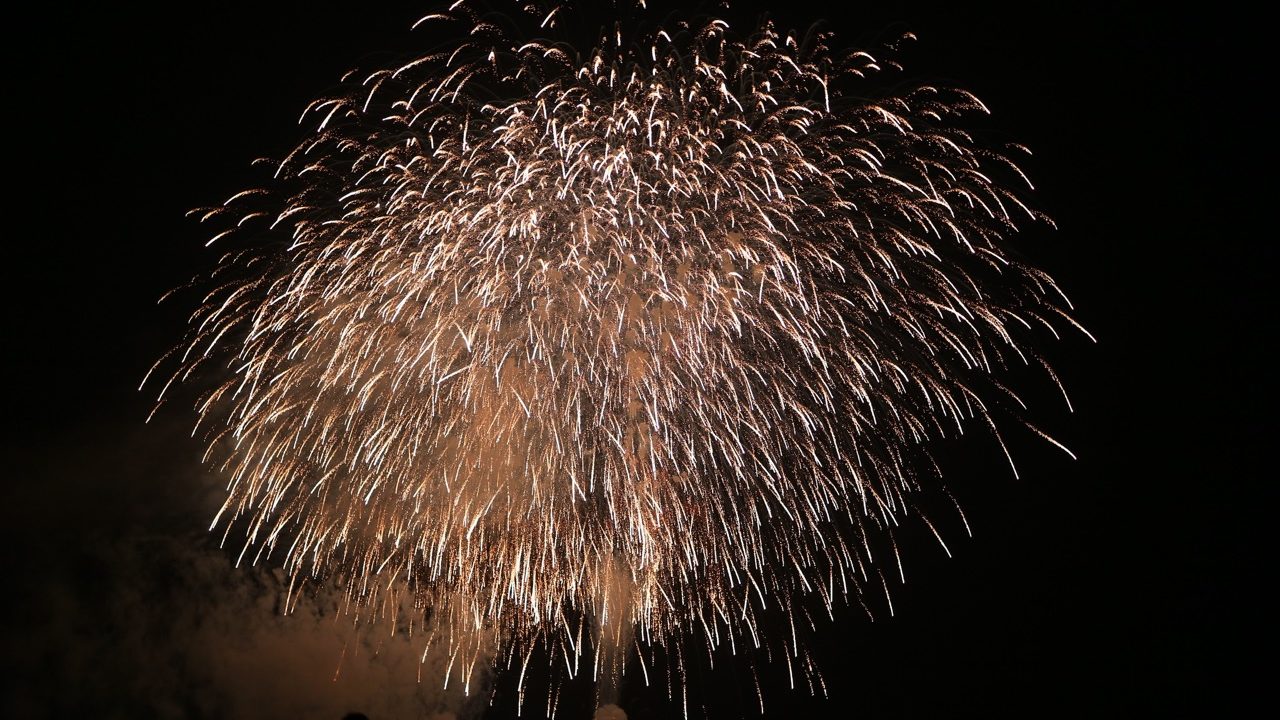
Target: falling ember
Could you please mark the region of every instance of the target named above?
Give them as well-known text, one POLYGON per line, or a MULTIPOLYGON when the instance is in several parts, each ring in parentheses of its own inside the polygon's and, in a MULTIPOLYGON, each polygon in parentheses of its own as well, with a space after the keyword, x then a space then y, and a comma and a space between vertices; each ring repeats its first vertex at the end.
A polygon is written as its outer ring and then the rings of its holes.
POLYGON ((796 637, 762 638, 758 622, 765 608, 803 616, 802 602, 841 603, 884 585, 869 539, 898 525, 930 471, 924 444, 973 422, 995 429, 989 408, 1013 395, 996 378, 1006 361, 1043 365, 1026 346, 1034 328, 1076 327, 1053 281, 1003 249, 1020 224, 1046 220, 1019 198, 1028 185, 1012 159, 975 143, 961 127, 984 106, 965 91, 925 86, 872 100, 866 78, 881 71, 872 55, 833 49, 830 33, 787 34, 767 22, 743 36, 715 17, 692 15, 656 27, 641 4, 618 1, 594 48, 579 51, 560 36, 565 6, 530 2, 497 20, 478 2, 463 0, 422 22, 444 24, 453 44, 405 65, 347 77, 339 91, 312 104, 303 118, 314 130, 281 162, 267 188, 242 193, 202 216, 224 228, 215 241, 240 245, 223 260, 169 381, 211 376, 217 384, 197 405, 212 456, 230 475, 229 496, 214 526, 246 531, 242 557, 253 561, 275 552, 294 579, 335 578, 355 605, 376 616, 410 598, 435 652, 447 653, 462 678, 497 656, 523 674, 532 647, 542 642, 568 670, 613 673, 634 648, 646 674, 646 647, 772 645, 799 681, 814 682, 811 664, 796 637))

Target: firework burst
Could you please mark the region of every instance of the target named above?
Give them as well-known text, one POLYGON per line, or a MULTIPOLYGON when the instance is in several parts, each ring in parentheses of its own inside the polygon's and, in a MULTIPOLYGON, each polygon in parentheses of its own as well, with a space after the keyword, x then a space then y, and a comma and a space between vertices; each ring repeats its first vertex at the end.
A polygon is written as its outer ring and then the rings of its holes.
MULTIPOLYGON (((172 376, 222 378, 197 404, 211 455, 230 475, 229 496, 214 526, 245 528, 244 557, 278 553, 293 578, 336 578, 360 608, 398 607, 407 595, 466 675, 500 647, 524 659, 533 643, 548 642, 573 670, 589 644, 642 649, 700 636, 707 646, 766 643, 756 628, 763 607, 805 617, 805 597, 829 607, 882 585, 869 538, 898 524, 920 482, 933 477, 923 444, 975 420, 994 429, 989 406, 1014 396, 994 378, 1006 361, 1041 364, 1026 347, 1032 328, 1075 326, 1051 278, 1009 256, 1005 240, 1021 224, 1045 220, 1019 197, 1028 184, 1007 153, 981 147, 961 128, 983 105, 964 91, 926 86, 872 100, 865 78, 881 70, 871 54, 836 51, 828 33, 788 34, 767 22, 743 36, 712 15, 649 22, 642 6, 614 8, 635 18, 602 26, 593 47, 581 51, 557 33, 573 8, 531 2, 501 15, 466 0, 427 18, 461 40, 403 65, 347 77, 337 92, 310 105, 303 119, 313 130, 276 168, 274 181, 202 214, 224 227, 214 240, 242 245, 222 262, 172 376)), ((812 674, 793 632, 777 643, 790 668, 812 674)))

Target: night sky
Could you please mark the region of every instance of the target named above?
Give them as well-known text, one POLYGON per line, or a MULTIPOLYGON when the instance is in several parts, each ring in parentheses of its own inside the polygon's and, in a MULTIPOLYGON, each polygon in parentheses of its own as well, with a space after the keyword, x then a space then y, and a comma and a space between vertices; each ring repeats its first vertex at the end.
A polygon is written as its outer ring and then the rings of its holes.
MULTIPOLYGON (((1060 226, 1020 235, 1017 251, 1054 275, 1099 343, 1075 335, 1042 347, 1069 390, 1077 412, 1068 414, 1050 392, 1031 390, 1032 416, 1080 456, 1075 462, 1026 432, 1009 438, 1023 478, 1015 480, 987 437, 939 443, 937 457, 974 530, 970 539, 955 518, 940 520, 953 556, 948 559, 922 524, 901 533, 907 581, 892 588, 894 610, 844 608, 812 640, 831 697, 788 690, 786 672, 760 655, 690 666, 691 718, 759 718, 752 667, 760 674, 769 718, 848 716, 860 718, 1228 716, 1265 692, 1264 663, 1274 645, 1271 540, 1263 531, 1275 498, 1270 441, 1274 378, 1262 348, 1274 335, 1275 230, 1261 215, 1273 211, 1275 114, 1265 109, 1273 82, 1257 19, 1213 3, 1190 15, 1110 3, 1013 12, 892 2, 838 11, 831 2, 757 0, 787 27, 825 17, 847 44, 871 48, 905 30, 919 36, 899 57, 907 71, 883 82, 953 84, 974 91, 994 113, 976 126, 979 137, 1024 143, 1036 153, 1023 167, 1038 185, 1034 199, 1060 226)), ((171 14, 100 5, 82 11, 55 7, 10 28, 36 42, 7 65, 10 86, 6 209, 4 378, 7 382, 3 542, 7 587, 4 717, 273 717, 309 708, 334 720, 353 710, 384 720, 432 694, 413 686, 413 667, 358 668, 362 658, 345 660, 353 679, 338 690, 307 684, 332 675, 341 645, 302 619, 277 619, 260 579, 233 572, 206 532, 222 482, 200 462, 186 407, 167 407, 145 425, 155 392, 137 388, 149 365, 181 339, 190 301, 157 304, 158 297, 210 268, 218 254, 187 210, 215 203, 261 179, 249 162, 286 153, 301 135, 296 120, 303 107, 353 66, 368 68, 414 53, 421 38, 407 29, 431 4, 227 3, 171 14)), ((633 681, 621 693, 632 718, 678 717, 680 704, 633 681)), ((591 687, 581 680, 566 687, 561 718, 589 718, 591 687)), ((514 717, 513 682, 499 678, 489 718, 514 717)))

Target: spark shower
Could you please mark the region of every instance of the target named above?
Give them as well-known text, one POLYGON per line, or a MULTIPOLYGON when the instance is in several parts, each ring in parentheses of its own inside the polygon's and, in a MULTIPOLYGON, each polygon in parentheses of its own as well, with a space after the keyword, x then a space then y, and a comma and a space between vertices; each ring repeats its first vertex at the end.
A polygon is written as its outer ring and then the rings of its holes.
POLYGON ((587 665, 611 674, 630 656, 647 678, 659 649, 679 676, 689 648, 770 647, 799 683, 822 684, 794 628, 824 621, 812 611, 882 593, 898 568, 892 537, 921 489, 940 486, 927 444, 973 425, 1000 439, 993 409, 1021 403, 999 377, 1007 364, 1031 364, 1058 382, 1030 344, 1076 325, 1053 279, 1007 251, 1020 226, 1048 221, 1025 200, 1031 187, 1016 164, 1021 147, 988 148, 965 130, 987 108, 963 89, 918 85, 886 93, 876 79, 897 69, 868 52, 844 49, 827 30, 786 31, 766 20, 744 32, 710 13, 663 14, 626 0, 585 8, 546 2, 494 5, 462 0, 419 21, 452 40, 409 62, 350 75, 303 113, 304 137, 265 184, 200 213, 227 254, 208 278, 186 342, 158 365, 169 381, 203 388, 197 406, 211 461, 229 477, 229 495, 214 524, 245 561, 281 561, 297 593, 309 584, 336 584, 360 618, 388 618, 423 637, 424 652, 444 652, 462 682, 490 663, 523 667, 539 643, 572 673, 587 665), (789 631, 761 622, 766 611, 789 618, 789 631), (569 40, 595 19, 588 46, 569 40))

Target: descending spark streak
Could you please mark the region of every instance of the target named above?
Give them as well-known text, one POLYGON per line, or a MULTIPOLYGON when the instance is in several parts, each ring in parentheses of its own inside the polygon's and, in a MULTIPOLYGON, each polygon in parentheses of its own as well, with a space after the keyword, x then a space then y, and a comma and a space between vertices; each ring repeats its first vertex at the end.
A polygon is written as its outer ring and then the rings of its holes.
MULTIPOLYGON (((226 220, 234 237, 249 237, 259 221, 290 234, 287 250, 251 241, 223 262, 174 376, 189 377, 206 362, 225 363, 224 379, 197 406, 231 480, 221 525, 243 524, 255 558, 280 546, 293 577, 340 577, 354 602, 374 608, 412 592, 445 631, 451 662, 470 668, 486 648, 556 642, 567 666, 579 667, 584 621, 604 644, 657 646, 700 630, 708 648, 759 642, 758 615, 770 605, 808 619, 800 599, 814 595, 827 605, 885 582, 871 564, 869 533, 897 525, 917 484, 922 444, 988 412, 990 397, 1012 395, 991 378, 1009 358, 1025 363, 1030 328, 1072 323, 1052 279, 1006 255, 1004 239, 1022 221, 1044 220, 997 178, 1022 175, 1008 158, 976 144, 958 125, 986 108, 966 92, 925 86, 871 102, 857 83, 879 69, 868 53, 832 51, 829 34, 785 35, 767 22, 743 37, 716 18, 699 17, 633 34, 619 22, 585 53, 554 38, 564 8, 528 3, 504 24, 541 26, 530 39, 496 29, 475 1, 465 0, 429 19, 463 28, 451 49, 354 80, 308 109, 317 129, 281 162, 269 190, 241 193, 206 216, 226 220)), ((792 622, 781 650, 814 682, 792 622)))

